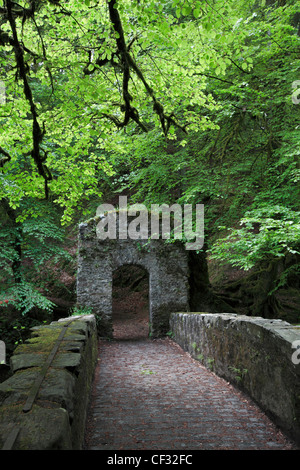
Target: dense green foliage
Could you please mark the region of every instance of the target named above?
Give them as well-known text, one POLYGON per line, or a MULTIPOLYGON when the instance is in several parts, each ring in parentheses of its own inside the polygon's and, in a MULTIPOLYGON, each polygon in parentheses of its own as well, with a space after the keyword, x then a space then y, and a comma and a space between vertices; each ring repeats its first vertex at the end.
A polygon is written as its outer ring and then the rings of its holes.
POLYGON ((14 2, 7 0, 0 3, 0 79, 5 88, 5 98, 1 101, 0 161, 1 241, 0 254, 2 303, 7 299, 25 315, 35 306, 47 311, 52 306, 47 299, 47 278, 42 268, 56 267, 72 261, 64 248, 65 233, 60 224, 68 227, 94 213, 97 205, 120 193, 131 195, 131 200, 146 203, 203 203, 205 207, 205 245, 210 261, 232 265, 255 276, 255 287, 248 300, 247 314, 282 315, 278 299, 273 296, 282 287, 299 288, 299 247, 300 222, 299 202, 300 106, 297 88, 300 78, 300 12, 296 1, 220 0, 115 1, 71 0, 66 2, 39 0, 14 2))

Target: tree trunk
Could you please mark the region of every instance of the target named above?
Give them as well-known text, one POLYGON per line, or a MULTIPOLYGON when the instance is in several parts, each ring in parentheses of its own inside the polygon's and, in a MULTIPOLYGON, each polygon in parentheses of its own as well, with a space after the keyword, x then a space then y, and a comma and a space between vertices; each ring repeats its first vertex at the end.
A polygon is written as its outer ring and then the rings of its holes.
POLYGON ((15 252, 15 258, 13 261, 11 266, 13 274, 15 284, 20 284, 22 281, 22 261, 21 263, 22 257, 22 225, 17 222, 16 211, 11 208, 7 200, 4 197, 1 201, 2 206, 3 206, 6 213, 11 222, 12 228, 13 233, 14 231, 14 239, 12 244, 15 252))

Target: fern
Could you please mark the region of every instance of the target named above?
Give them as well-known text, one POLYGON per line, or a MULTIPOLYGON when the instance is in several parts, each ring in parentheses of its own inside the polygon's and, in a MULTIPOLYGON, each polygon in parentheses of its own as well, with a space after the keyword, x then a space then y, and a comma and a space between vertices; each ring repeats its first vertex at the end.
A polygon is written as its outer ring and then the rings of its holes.
POLYGON ((23 282, 19 284, 16 284, 12 287, 6 290, 5 294, 0 295, 0 302, 2 302, 2 305, 9 304, 13 306, 24 315, 28 314, 33 308, 37 308, 44 311, 51 313, 53 309, 54 304, 50 301, 37 290, 31 283, 27 282, 23 282))

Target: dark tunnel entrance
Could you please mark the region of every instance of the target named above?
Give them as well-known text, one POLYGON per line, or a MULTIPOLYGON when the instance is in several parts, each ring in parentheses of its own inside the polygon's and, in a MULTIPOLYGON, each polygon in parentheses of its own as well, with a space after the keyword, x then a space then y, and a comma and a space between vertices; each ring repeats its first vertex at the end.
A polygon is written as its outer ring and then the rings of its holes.
POLYGON ((147 270, 137 265, 124 265, 113 272, 112 310, 113 330, 113 338, 118 340, 123 339, 139 339, 149 337, 149 275, 147 270))

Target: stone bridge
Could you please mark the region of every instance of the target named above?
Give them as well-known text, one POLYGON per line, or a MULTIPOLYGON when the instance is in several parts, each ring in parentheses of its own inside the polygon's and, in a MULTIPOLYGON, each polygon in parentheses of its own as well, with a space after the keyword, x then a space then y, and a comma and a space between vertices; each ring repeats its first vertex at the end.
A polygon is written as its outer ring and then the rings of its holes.
POLYGON ((32 338, 17 348, 11 360, 12 376, 0 384, 0 445, 3 450, 121 450, 166 450, 182 451, 201 449, 231 449, 235 450, 256 449, 296 449, 300 444, 300 376, 299 355, 293 346, 300 341, 300 331, 285 322, 227 314, 179 313, 171 313, 170 324, 173 338, 126 340, 98 340, 95 316, 70 317, 33 330, 32 338))
POLYGON ((188 254, 181 245, 154 240, 142 244, 140 240, 99 240, 96 233, 97 219, 80 226, 78 269, 78 303, 93 309, 93 314, 67 318, 32 330, 32 337, 16 349, 11 361, 11 376, 0 384, 0 445, 4 450, 95 449, 103 450, 134 449, 282 449, 297 448, 300 444, 300 329, 284 321, 242 316, 229 313, 208 313, 190 312, 191 291, 188 254), (112 274, 118 267, 129 264, 140 265, 149 272, 149 318, 151 338, 127 341, 113 339, 112 304, 112 274))

